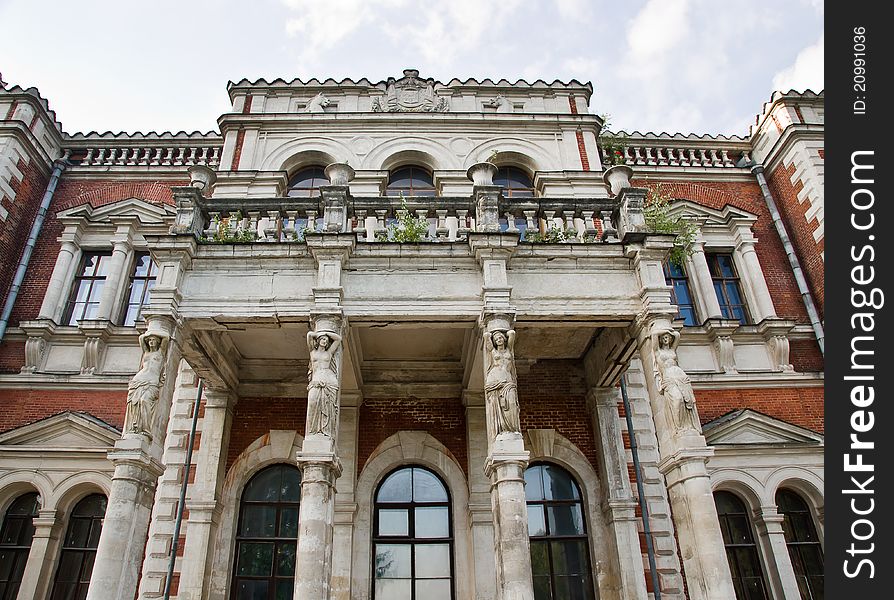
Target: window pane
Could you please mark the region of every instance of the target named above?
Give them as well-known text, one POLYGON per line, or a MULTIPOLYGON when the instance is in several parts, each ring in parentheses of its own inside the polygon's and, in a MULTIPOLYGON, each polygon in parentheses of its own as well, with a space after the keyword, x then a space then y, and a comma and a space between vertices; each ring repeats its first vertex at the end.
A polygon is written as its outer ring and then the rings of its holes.
POLYGON ((418 538, 437 538, 449 536, 449 519, 447 507, 415 507, 415 536, 418 538))
POLYGON ((414 546, 415 552, 415 574, 417 578, 427 578, 450 577, 450 553, 448 544, 418 544, 414 546))
POLYGON ((280 518, 279 537, 291 538, 292 537, 297 537, 298 525, 298 515, 299 511, 297 507, 292 508, 283 508, 280 513, 280 518))
POLYGON ((584 534, 583 518, 579 504, 569 505, 552 506, 548 507, 549 521, 549 527, 551 535, 580 535, 584 534))
POLYGON ((386 578, 409 578, 411 575, 411 564, 410 545, 403 544, 399 545, 395 544, 377 544, 375 555, 375 576, 377 579, 386 578))
POLYGON ((542 541, 531 541, 530 545, 531 549, 532 572, 535 577, 538 575, 549 575, 550 569, 548 550, 548 542, 542 541))
POLYGON ((297 469, 290 469, 282 469, 282 479, 280 501, 285 502, 298 502, 300 498, 301 478, 301 472, 297 469))
POLYGON ((527 507, 528 517, 528 522, 529 536, 542 536, 546 535, 546 526, 544 514, 544 507, 541 505, 530 505, 527 507))
POLYGON ((435 475, 427 471, 420 469, 413 469, 413 502, 448 502, 448 497, 445 487, 435 475))
POLYGON ((375 597, 380 600, 410 600, 412 591, 412 582, 408 579, 377 579, 375 582, 375 597))
POLYGON ((416 598, 420 600, 451 600, 450 591, 450 579, 430 579, 428 580, 418 580, 415 584, 416 598))
POLYGON ((559 575, 574 575, 586 572, 587 556, 585 542, 583 541, 573 540, 575 541, 567 541, 551 542, 552 561, 553 573, 559 575))
POLYGON ((379 535, 386 536, 405 536, 409 535, 409 522, 407 509, 379 509, 378 515, 379 517, 379 535))
POLYGON ((377 496, 377 502, 410 502, 412 499, 412 485, 411 481, 412 469, 403 469, 389 475, 379 489, 377 496))
POLYGON ((243 537, 255 538, 262 537, 275 537, 276 531, 276 508, 273 506, 253 506, 249 505, 244 508, 242 518, 242 525, 239 535, 243 537))
POLYGON ((73 517, 70 521, 67 534, 64 543, 65 546, 82 548, 87 546, 87 542, 89 537, 91 525, 91 519, 73 517))
POLYGON ((297 543, 287 543, 280 543, 277 548, 277 558, 276 575, 281 576, 294 576, 296 563, 296 549, 297 543))
POLYGON ((236 600, 267 600, 268 585, 268 581, 264 580, 259 581, 255 580, 240 580, 236 586, 236 600))
POLYGON ((129 298, 128 302, 131 304, 135 304, 139 305, 141 303, 143 295, 143 290, 147 280, 138 279, 134 279, 131 283, 129 298))
POLYGON ((542 466, 537 465, 527 468, 524 475, 525 481, 526 500, 532 501, 543 500, 544 496, 542 478, 542 466))
POLYGON ((575 484, 568 473, 563 469, 550 465, 543 465, 544 475, 544 489, 546 500, 569 500, 578 499, 579 497, 575 484))
POLYGON ((77 552, 63 552, 61 556, 56 578, 60 582, 77 582, 80 573, 82 554, 77 552))
POLYGON ((280 490, 281 470, 279 467, 274 467, 263 470, 253 477, 246 488, 243 497, 244 501, 254 501, 277 502, 280 490))
POLYGON ((237 574, 239 576, 251 576, 268 577, 272 575, 274 543, 270 542, 264 543, 258 543, 242 542, 239 546, 239 552, 237 574))
POLYGON ((724 277, 736 277, 736 276, 731 255, 725 254, 716 254, 720 274, 724 277))
POLYGON ((550 580, 549 576, 537 576, 535 575, 533 579, 534 589, 534 596, 535 600, 552 600, 550 585, 550 580))
POLYGON ((275 600, 292 600, 294 595, 294 579, 287 579, 285 580, 278 580, 276 583, 276 593, 275 600))

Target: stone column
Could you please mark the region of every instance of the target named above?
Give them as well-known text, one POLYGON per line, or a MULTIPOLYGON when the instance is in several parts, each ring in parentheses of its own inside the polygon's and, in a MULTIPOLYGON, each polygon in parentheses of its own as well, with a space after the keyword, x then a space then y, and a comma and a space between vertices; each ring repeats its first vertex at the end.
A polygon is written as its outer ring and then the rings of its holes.
POLYGON ((528 464, 529 454, 524 448, 524 440, 520 430, 514 357, 514 344, 515 332, 512 328, 512 317, 505 314, 486 314, 482 320, 485 379, 485 407, 489 446, 489 451, 485 464, 485 474, 491 479, 491 504, 494 520, 494 533, 496 557, 497 600, 534 600, 524 476, 524 472, 528 464))
POLYGON ((122 279, 126 278, 125 269, 127 257, 132 248, 131 231, 131 224, 120 225, 113 240, 113 250, 109 265, 105 283, 101 296, 96 319, 110 321, 118 298, 118 292, 122 279))
POLYGON ((147 332, 140 338, 144 350, 140 369, 130 382, 128 393, 128 408, 123 435, 107 455, 115 466, 102 533, 99 542, 87 600, 130 600, 134 598, 145 548, 157 481, 163 470, 161 458, 167 420, 172 398, 176 369, 180 356, 179 349, 171 341, 174 331, 174 318, 157 315, 147 316, 147 332))
MULTIPOLYGON (((356 468, 356 460, 348 460, 342 465, 343 471, 336 483, 336 493, 334 513, 332 554, 333 560, 331 583, 332 588, 330 593, 332 600, 351 600, 352 567, 354 522, 357 511, 357 504, 355 500, 356 468)), ((342 390, 339 409, 338 452, 340 456, 356 457, 359 431, 359 410, 362 403, 361 393, 342 390)), ((350 369, 344 361, 344 369, 350 369)))
POLYGON ((60 525, 57 521, 57 510, 40 510, 38 516, 33 519, 34 532, 27 562, 18 591, 18 598, 29 599, 46 598, 49 593, 49 585, 52 580, 53 565, 60 536, 60 525))
POLYGON ((496 593, 496 583, 494 575, 495 554, 494 549, 494 519, 490 501, 491 483, 484 471, 488 452, 487 428, 483 392, 463 391, 463 398, 465 406, 469 470, 469 510, 472 544, 470 561, 474 568, 475 591, 477 600, 494 600, 496 593))
POLYGON ((600 445, 600 475, 605 496, 602 502, 613 537, 613 547, 611 554, 612 569, 616 574, 612 586, 618 600, 641 600, 647 597, 636 513, 637 503, 631 489, 618 412, 620 391, 613 387, 592 387, 588 395, 588 407, 592 417, 594 434, 600 445))
POLYGON ((79 251, 78 242, 80 235, 74 234, 63 240, 56 261, 39 313, 39 319, 48 319, 56 322, 58 317, 60 320, 63 309, 61 305, 62 296, 74 257, 79 251))
POLYGON ((178 596, 179 600, 200 600, 205 596, 204 589, 211 576, 211 566, 213 558, 212 541, 218 526, 221 507, 219 502, 221 489, 225 476, 226 455, 236 397, 229 390, 205 388, 204 393, 205 404, 201 427, 201 444, 195 458, 196 474, 186 504, 189 514, 185 527, 186 540, 183 550, 178 596))
POLYGON ((704 313, 701 317, 703 321, 712 318, 722 318, 721 310, 705 255, 703 241, 698 241, 692 245, 693 252, 687 260, 688 272, 696 289, 696 298, 700 300, 704 313))
POLYGON ((767 318, 773 318, 777 316, 755 249, 755 242, 750 230, 738 233, 739 240, 737 244, 736 251, 740 258, 743 272, 740 278, 746 289, 750 290, 754 301, 751 310, 753 320, 756 324, 767 318))
POLYGON ((785 539, 782 525, 784 518, 777 510, 775 506, 762 506, 759 511, 755 511, 755 526, 758 539, 765 561, 772 596, 781 600, 800 600, 801 597, 785 539))

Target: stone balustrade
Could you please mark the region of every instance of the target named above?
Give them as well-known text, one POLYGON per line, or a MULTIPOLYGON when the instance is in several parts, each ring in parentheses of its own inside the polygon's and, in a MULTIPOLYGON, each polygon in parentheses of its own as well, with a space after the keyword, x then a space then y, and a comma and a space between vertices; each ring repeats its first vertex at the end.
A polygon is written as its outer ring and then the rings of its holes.
POLYGON ((76 166, 81 168, 142 166, 147 167, 186 167, 196 165, 205 165, 213 168, 219 166, 221 147, 217 146, 185 144, 161 144, 156 143, 134 146, 89 146, 79 152, 74 152, 72 161, 76 166))
MULTIPOLYGON (((688 167, 722 169, 730 169, 735 168, 740 159, 750 160, 748 143, 744 140, 706 139, 702 138, 664 135, 626 136, 620 134, 617 142, 622 148, 616 148, 622 153, 625 163, 630 166, 684 168, 688 167)), ((600 146, 603 165, 612 165, 610 150, 607 146, 600 146)))

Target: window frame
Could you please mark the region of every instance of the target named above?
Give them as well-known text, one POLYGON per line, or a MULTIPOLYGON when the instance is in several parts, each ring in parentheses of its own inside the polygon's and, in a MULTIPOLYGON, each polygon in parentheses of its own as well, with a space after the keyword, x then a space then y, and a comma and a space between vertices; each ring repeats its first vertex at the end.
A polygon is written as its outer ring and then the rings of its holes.
POLYGON ((746 596, 739 596, 739 588, 745 593, 744 582, 747 578, 741 575, 742 571, 739 565, 738 553, 733 551, 737 549, 750 549, 754 558, 755 564, 760 573, 759 579, 763 593, 764 600, 772 600, 773 597, 767 576, 767 571, 755 532, 754 523, 747 502, 737 494, 727 489, 715 490, 712 494, 719 523, 724 547, 732 578, 733 585, 736 592, 736 600, 749 600, 746 596), (730 517, 736 517, 743 518, 747 524, 747 531, 750 537, 750 543, 727 543, 727 538, 732 536, 728 534, 730 517), (717 500, 720 494, 730 496, 741 508, 741 512, 720 512, 717 500), (738 581, 740 587, 736 587, 738 581))
POLYGON ((789 488, 779 488, 774 496, 778 514, 783 516, 782 528, 785 539, 785 543, 792 566, 794 577, 802 600, 811 600, 815 597, 812 579, 818 577, 823 579, 823 591, 824 589, 824 569, 813 575, 802 569, 803 574, 799 575, 793 555, 797 553, 800 564, 804 564, 802 548, 811 547, 818 553, 820 566, 824 564, 825 555, 819 532, 814 519, 814 514, 807 500, 799 493, 789 488), (809 527, 815 541, 805 540, 789 540, 797 533, 792 530, 792 522, 791 513, 796 513, 800 515, 809 527), (802 509, 785 511, 781 510, 780 494, 787 494, 793 496, 802 505, 802 509), (802 586, 802 580, 806 588, 806 596, 805 590, 802 586))
POLYGON ((685 265, 673 265, 670 260, 665 260, 662 265, 666 284, 670 287, 671 303, 678 307, 677 318, 684 318, 684 326, 691 327, 700 325, 699 316, 695 295, 690 284, 691 279, 685 265), (675 281, 683 281, 690 301, 688 304, 680 304, 676 292, 675 281), (690 323, 684 314, 682 308, 687 307, 691 310, 692 322, 690 323), (677 268, 683 275, 676 275, 671 272, 671 268, 677 268))
MULTIPOLYGON (((90 579, 95 565, 94 563, 105 515, 108 508, 108 497, 102 493, 92 493, 79 500, 73 507, 68 518, 68 522, 65 528, 65 533, 60 542, 60 548, 51 590, 48 597, 52 599, 56 597, 60 585, 68 586, 69 591, 73 585, 75 592, 75 597, 80 597, 79 593, 83 587, 84 596, 89 588, 90 579), (77 572, 83 575, 85 561, 88 556, 92 556, 89 572, 85 581, 79 576, 77 581, 60 582, 59 578, 66 555, 80 554, 77 572), (72 547, 67 545, 73 524, 78 521, 89 521, 87 532, 88 544, 98 520, 98 529, 95 546, 72 547), (102 516, 92 515, 80 515, 76 514, 82 504, 94 497, 101 497, 105 505, 102 516)), ((61 598, 69 597, 66 592, 61 592, 61 598)))
POLYGON ((524 169, 514 165, 505 165, 503 166, 498 166, 497 171, 494 175, 493 179, 494 185, 501 187, 503 198, 532 198, 536 197, 536 191, 533 180, 530 174, 524 169), (509 175, 514 171, 524 176, 531 186, 513 186, 512 184, 515 180, 509 175), (507 185, 498 182, 498 180, 505 178, 507 185), (531 192, 529 194, 524 192, 531 192))
POLYGON ((331 184, 325 174, 325 167, 320 165, 307 165, 297 170, 289 180, 285 195, 286 197, 305 198, 318 198, 321 196, 320 187, 331 184), (310 187, 296 187, 298 177, 307 172, 313 172, 311 177, 300 180, 303 181, 311 180, 312 184, 310 187), (298 190, 307 191, 307 194, 291 193, 298 190), (313 185, 317 179, 322 180, 322 184, 313 185))
POLYGON ((705 256, 715 295, 720 306, 721 314, 725 319, 736 320, 743 325, 753 324, 748 299, 745 293, 739 268, 736 262, 736 253, 730 249, 706 249, 705 256), (741 303, 732 304, 728 295, 727 288, 728 284, 735 284, 741 303), (728 257, 733 274, 732 276, 723 275, 719 257, 728 257), (742 317, 735 316, 735 308, 741 308, 742 317))
POLYGON ((27 568, 28 560, 33 543, 35 531, 33 520, 38 517, 41 506, 41 495, 35 491, 27 491, 15 497, 4 510, 3 518, 0 522, 0 550, 11 551, 16 558, 10 571, 10 575, 18 576, 17 582, 14 576, 1 583, 7 586, 11 583, 15 584, 15 595, 9 595, 9 587, 5 588, 0 596, 0 600, 15 600, 21 587, 22 579, 27 568), (20 503, 24 502, 27 497, 33 497, 34 505, 30 515, 30 533, 27 533, 27 545, 22 544, 22 533, 27 531, 25 524, 20 526, 16 544, 3 544, 2 540, 11 517, 24 523, 27 519, 25 515, 10 515, 10 511, 20 503), (15 571, 17 563, 20 567, 17 574, 15 571))
POLYGON ((77 267, 73 273, 73 277, 69 289, 69 293, 64 305, 62 322, 63 326, 77 327, 77 321, 86 319, 85 315, 87 308, 94 302, 84 302, 84 306, 79 319, 74 318, 76 307, 78 303, 77 298, 81 288, 81 282, 86 281, 90 282, 87 298, 91 298, 96 280, 104 282, 99 292, 99 297, 95 303, 98 311, 104 287, 108 279, 108 273, 102 276, 90 275, 84 275, 88 258, 93 257, 100 257, 100 261, 94 269, 94 273, 103 263, 103 259, 111 261, 114 250, 82 249, 77 260, 77 267), (74 324, 70 323, 74 319, 74 324))
POLYGON ((389 171, 383 194, 386 197, 398 197, 402 195, 406 197, 436 197, 439 195, 434 182, 432 171, 420 165, 410 164, 394 168, 389 171), (410 186, 391 186, 395 176, 404 171, 409 171, 408 178, 410 182, 410 186), (430 187, 421 187, 417 188, 413 183, 418 180, 421 181, 424 179, 430 182, 430 187), (416 178, 414 171, 418 171, 424 174, 424 178, 416 178), (431 193, 420 194, 413 193, 417 190, 431 193))
POLYGON ((158 275, 158 264, 154 260, 148 250, 134 250, 132 262, 124 291, 123 301, 121 305, 120 326, 125 327, 134 327, 143 320, 141 316, 142 311, 148 304, 150 293, 157 281, 158 275), (136 280, 140 280, 144 282, 143 288, 138 306, 136 317, 133 323, 128 323, 128 316, 130 307, 135 304, 131 303, 133 285, 136 280), (142 257, 149 257, 149 267, 145 276, 140 276, 136 274, 142 257))

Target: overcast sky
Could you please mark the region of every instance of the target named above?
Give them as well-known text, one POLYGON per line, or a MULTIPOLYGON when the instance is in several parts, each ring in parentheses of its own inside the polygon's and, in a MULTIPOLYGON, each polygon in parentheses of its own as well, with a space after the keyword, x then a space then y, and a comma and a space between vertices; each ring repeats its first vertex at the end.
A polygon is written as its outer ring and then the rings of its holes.
POLYGON ((444 82, 456 77, 592 81, 595 89, 590 112, 610 115, 615 130, 743 134, 774 89, 823 89, 823 0, 650 0, 646 1, 564 0, 256 0, 252 2, 231 0, 85 0, 69 1, 0 0, 0 72, 8 85, 37 86, 67 131, 217 130, 216 117, 228 109, 226 81, 244 78, 367 78, 375 82, 412 68, 444 82))

